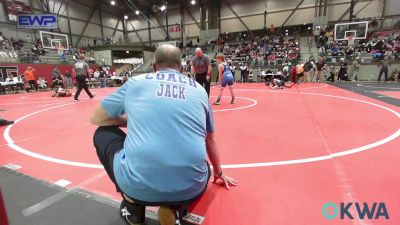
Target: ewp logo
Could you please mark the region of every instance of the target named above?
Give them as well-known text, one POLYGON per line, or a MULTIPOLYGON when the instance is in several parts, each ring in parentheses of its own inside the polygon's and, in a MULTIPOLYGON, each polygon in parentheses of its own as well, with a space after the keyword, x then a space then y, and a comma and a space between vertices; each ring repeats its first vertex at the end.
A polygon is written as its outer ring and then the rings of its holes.
POLYGON ((387 220, 389 219, 389 215, 385 203, 378 203, 374 202, 371 207, 366 203, 361 204, 357 202, 353 203, 354 202, 344 203, 340 203, 340 209, 335 203, 329 202, 324 204, 322 208, 322 214, 326 219, 331 220, 335 218, 340 214, 340 219, 354 219, 354 216, 350 212, 352 207, 356 209, 355 211, 359 219, 364 219, 364 218, 372 220, 373 219, 377 220, 378 219, 383 218, 387 220))
POLYGON ((33 14, 27 14, 23 15, 18 15, 18 23, 17 21, 18 28, 28 28, 33 29, 42 28, 55 29, 58 27, 57 20, 57 15, 51 14, 45 14, 41 15, 33 14))

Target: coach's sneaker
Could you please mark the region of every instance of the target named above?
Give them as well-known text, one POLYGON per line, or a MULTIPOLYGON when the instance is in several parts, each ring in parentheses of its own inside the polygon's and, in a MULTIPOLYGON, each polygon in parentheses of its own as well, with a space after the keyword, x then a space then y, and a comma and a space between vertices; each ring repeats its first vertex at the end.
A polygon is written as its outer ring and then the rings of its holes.
POLYGON ((145 225, 145 206, 137 204, 132 204, 123 199, 120 206, 120 213, 121 217, 123 217, 127 224, 132 225, 145 225))

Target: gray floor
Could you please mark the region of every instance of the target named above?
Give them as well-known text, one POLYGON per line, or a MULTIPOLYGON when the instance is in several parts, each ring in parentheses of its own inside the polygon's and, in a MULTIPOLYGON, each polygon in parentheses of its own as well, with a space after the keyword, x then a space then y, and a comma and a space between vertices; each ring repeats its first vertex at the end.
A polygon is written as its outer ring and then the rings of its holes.
POLYGON ((375 82, 349 82, 344 81, 340 82, 330 82, 329 84, 348 90, 368 97, 396 106, 400 107, 400 99, 398 99, 387 96, 380 94, 374 92, 378 91, 400 91, 400 83, 398 82, 386 82, 388 83, 382 82, 381 83, 375 82))
MULTIPOLYGON (((8 168, 0 167, 0 186, 4 199, 10 225, 123 225, 127 224, 119 217, 119 203, 114 201, 80 189, 68 189, 50 184, 22 174, 8 168)), ((146 221, 148 225, 156 225, 160 224, 155 220, 155 212, 146 211, 146 221)))

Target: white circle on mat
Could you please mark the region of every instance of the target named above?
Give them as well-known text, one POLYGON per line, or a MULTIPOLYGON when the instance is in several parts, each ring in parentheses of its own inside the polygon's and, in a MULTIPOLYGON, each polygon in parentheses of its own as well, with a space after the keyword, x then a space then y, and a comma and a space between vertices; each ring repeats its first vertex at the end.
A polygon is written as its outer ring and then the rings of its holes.
MULTIPOLYGON (((378 141, 369 144, 354 148, 330 154, 321 156, 298 159, 278 161, 264 162, 240 164, 228 164, 222 165, 222 168, 252 168, 259 167, 278 166, 285 165, 300 164, 321 161, 353 154, 369 150, 387 143, 395 139, 400 136, 400 128, 392 134, 378 141)), ((103 168, 103 166, 99 164, 94 164, 78 162, 51 157, 33 152, 16 145, 10 135, 10 131, 12 127, 27 118, 36 114, 53 109, 73 104, 76 103, 70 103, 47 108, 37 111, 24 116, 17 119, 13 125, 9 125, 4 131, 3 135, 9 147, 23 154, 39 159, 55 163, 73 166, 92 168, 103 168)), ((379 108, 383 109, 395 115, 400 120, 400 114, 394 110, 384 106, 363 100, 333 95, 312 93, 282 91, 279 93, 290 93, 292 94, 297 93, 307 95, 311 95, 336 98, 362 103, 379 108)))

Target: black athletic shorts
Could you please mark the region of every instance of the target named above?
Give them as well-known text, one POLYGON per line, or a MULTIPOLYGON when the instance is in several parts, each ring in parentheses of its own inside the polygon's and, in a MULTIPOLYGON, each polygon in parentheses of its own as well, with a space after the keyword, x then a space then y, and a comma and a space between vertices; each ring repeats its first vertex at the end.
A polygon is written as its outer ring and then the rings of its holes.
MULTIPOLYGON (((124 143, 126 137, 126 133, 116 126, 103 126, 98 128, 95 132, 93 139, 94 144, 100 161, 104 167, 108 175, 115 185, 117 192, 123 193, 120 188, 119 188, 114 176, 113 163, 114 157, 116 153, 123 149, 124 143)), ((207 187, 207 184, 203 191, 197 196, 191 199, 182 201, 172 202, 147 202, 136 199, 126 195, 137 203, 147 206, 168 206, 179 207, 183 205, 188 205, 197 199, 202 196, 207 187)), ((207 162, 208 170, 208 182, 211 176, 211 171, 210 167, 207 162)))

